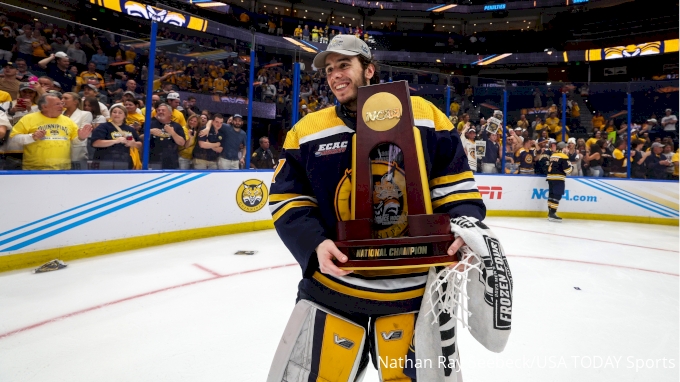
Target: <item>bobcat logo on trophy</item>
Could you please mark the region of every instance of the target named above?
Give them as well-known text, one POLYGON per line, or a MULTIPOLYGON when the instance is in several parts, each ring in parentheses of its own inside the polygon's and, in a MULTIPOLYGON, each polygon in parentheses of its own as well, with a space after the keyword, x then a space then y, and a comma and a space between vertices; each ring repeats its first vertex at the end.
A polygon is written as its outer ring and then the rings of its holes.
POLYGON ((257 179, 250 179, 241 183, 236 193, 236 202, 240 209, 250 213, 258 211, 264 207, 267 202, 269 194, 266 185, 261 181, 257 179))
POLYGON ((451 233, 448 214, 433 214, 420 132, 414 123, 407 82, 399 81, 390 83, 360 87, 358 95, 358 114, 356 130, 352 144, 353 170, 347 174, 351 179, 344 179, 336 192, 336 214, 343 219, 338 224, 336 246, 348 256, 348 261, 336 265, 345 270, 420 268, 424 266, 447 265, 457 262, 445 252, 454 239, 451 233), (350 207, 349 213, 342 213, 348 203, 350 207))

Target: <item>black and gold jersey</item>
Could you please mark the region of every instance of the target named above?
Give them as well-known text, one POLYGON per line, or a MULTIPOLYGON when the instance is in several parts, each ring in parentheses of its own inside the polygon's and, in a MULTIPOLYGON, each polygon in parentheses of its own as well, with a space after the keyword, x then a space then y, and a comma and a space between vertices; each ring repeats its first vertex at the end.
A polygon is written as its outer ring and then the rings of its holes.
POLYGON ((535 173, 542 175, 547 175, 548 171, 550 158, 552 154, 551 150, 545 149, 538 152, 536 152, 536 156, 534 157, 535 167, 535 173))
POLYGON ((528 150, 521 148, 515 152, 515 163, 519 165, 520 174, 534 174, 534 150, 528 150))
POLYGON ((558 152, 551 155, 550 160, 550 164, 548 169, 548 173, 547 180, 559 180, 563 181, 566 179, 566 175, 571 174, 573 167, 566 154, 558 152))
MULTIPOLYGON (((284 151, 277 165, 272 182, 269 204, 277 233, 302 267, 304 278, 301 286, 306 283, 310 289, 326 291, 337 299, 352 299, 351 304, 369 304, 375 301, 392 302, 417 309, 424 290, 428 268, 402 270, 356 271, 345 277, 333 277, 319 272, 315 249, 325 239, 335 239, 337 222, 350 219, 352 143, 356 122, 341 105, 308 114, 288 132, 284 145, 284 151)), ((486 210, 469 167, 458 133, 445 115, 429 102, 419 97, 411 97, 415 125, 420 133, 433 211, 447 213, 452 217, 469 216, 484 219, 486 210)), ((389 160, 384 163, 373 162, 376 171, 385 170, 384 176, 377 180, 389 196, 382 205, 383 222, 394 221, 395 225, 401 221, 398 216, 405 206, 400 204, 400 166, 389 166, 389 160)), ((406 172, 410 163, 406 163, 406 172)))

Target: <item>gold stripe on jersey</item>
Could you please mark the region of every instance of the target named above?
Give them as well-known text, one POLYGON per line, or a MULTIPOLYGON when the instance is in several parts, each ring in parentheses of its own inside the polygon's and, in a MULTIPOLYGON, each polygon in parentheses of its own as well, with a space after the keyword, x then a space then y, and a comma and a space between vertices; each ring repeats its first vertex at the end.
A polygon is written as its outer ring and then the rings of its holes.
POLYGON ((550 174, 547 176, 547 180, 559 180, 564 181, 566 178, 566 176, 562 175, 554 174, 550 174))
POLYGON ((359 355, 358 353, 361 349, 360 345, 364 338, 364 331, 362 327, 341 319, 330 314, 326 314, 323 332, 323 337, 320 354, 317 381, 348 381, 352 372, 352 366, 359 355), (342 339, 346 343, 353 343, 354 345, 349 348, 341 346, 335 342, 342 339))
POLYGON ((358 270, 352 273, 354 274, 366 277, 378 277, 382 276, 405 275, 410 276, 423 274, 428 272, 430 267, 414 268, 394 268, 392 269, 375 271, 371 270, 358 270))
POLYGON ((409 382, 412 380, 404 374, 403 370, 410 344, 413 337, 415 324, 415 313, 407 313, 398 315, 384 316, 376 319, 375 324, 375 342, 378 359, 385 362, 378 362, 380 376, 380 380, 385 381, 390 381, 409 382))
POLYGON ((410 97, 414 120, 429 120, 433 122, 436 131, 452 131, 453 126, 449 119, 442 113, 430 102, 420 97, 413 96, 410 97))
POLYGON ((294 201, 287 203, 275 212, 272 216, 273 221, 275 222, 285 213, 292 208, 301 207, 317 207, 317 204, 310 201, 304 200, 302 201, 294 201))
POLYGON ((413 128, 415 140, 416 153, 418 161, 421 181, 422 191, 425 207, 425 214, 433 214, 433 209, 432 204, 428 187, 426 185, 428 184, 424 153, 422 144, 422 140, 420 130, 416 127, 413 128))
POLYGON ((319 132, 331 127, 344 125, 344 123, 336 114, 335 108, 329 107, 307 115, 294 126, 287 134, 284 144, 284 149, 289 150, 300 149, 300 140, 308 136, 319 132))
POLYGON ((437 186, 458 182, 462 180, 467 179, 474 180, 473 172, 469 171, 465 171, 458 174, 450 175, 443 176, 435 178, 429 181, 430 188, 433 188, 437 186))
POLYGON ((477 191, 475 192, 471 192, 454 194, 437 200, 432 202, 433 209, 435 209, 444 205, 448 203, 461 201, 464 200, 481 199, 481 194, 477 191))
POLYGON ((314 273, 313 278, 323 285, 332 290, 349 296, 364 299, 378 301, 395 301, 412 299, 424 296, 425 287, 410 291, 400 292, 373 292, 356 289, 343 285, 332 280, 317 271, 314 273))
POLYGON ((279 202, 298 197, 306 196, 308 195, 297 194, 288 193, 284 194, 270 194, 269 199, 269 203, 275 202, 279 202))

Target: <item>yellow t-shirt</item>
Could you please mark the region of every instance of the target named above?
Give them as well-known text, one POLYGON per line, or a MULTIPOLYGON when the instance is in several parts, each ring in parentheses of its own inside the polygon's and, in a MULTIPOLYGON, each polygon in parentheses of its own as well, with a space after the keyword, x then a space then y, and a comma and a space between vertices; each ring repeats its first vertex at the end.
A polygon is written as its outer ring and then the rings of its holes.
POLYGON ((11 102, 12 100, 12 99, 11 95, 7 92, 0 90, 0 103, 11 102))
POLYGON ((125 58, 126 62, 127 61, 131 60, 134 61, 136 57, 136 53, 132 50, 128 50, 124 52, 125 58))
POLYGON ((154 80, 153 83, 153 91, 155 92, 160 89, 161 85, 161 81, 159 80, 154 80))
MULTIPOLYGON (((186 121, 184 116, 179 110, 175 109, 174 108, 172 115, 171 121, 177 123, 184 128, 186 127, 186 121)), ((154 118, 156 117, 156 111, 157 110, 153 109, 151 114, 153 119, 154 118)), ((145 113, 145 108, 141 110, 145 113)))
POLYGON ((39 130, 43 130, 47 133, 44 138, 24 146, 23 163, 23 170, 71 170, 71 141, 77 139, 78 129, 77 125, 68 117, 61 115, 56 118, 48 118, 39 112, 35 112, 27 115, 21 118, 11 131, 10 138, 20 134, 32 134, 39 130))
POLYGON ((87 83, 89 79, 93 79, 98 81, 101 89, 104 89, 105 85, 104 79, 103 78, 100 74, 95 72, 94 74, 87 71, 80 73, 79 79, 80 78, 82 82, 81 81, 82 84, 87 83))
POLYGON ((577 118, 580 117, 580 107, 577 105, 573 105, 572 110, 572 116, 573 118, 577 118))
POLYGON ((454 115, 454 116, 458 114, 460 107, 460 106, 458 103, 454 102, 450 104, 450 115, 454 115))
MULTIPOLYGON (((178 147, 179 156, 185 159, 189 160, 193 159, 193 155, 192 155, 194 147, 195 147, 198 136, 196 136, 196 137, 190 146, 186 148, 179 146, 178 147)), ((185 133, 186 141, 188 142, 190 138, 189 131, 187 127, 183 125, 184 135, 185 133)))
POLYGON ((218 78, 213 81, 213 84, 215 92, 218 92, 225 93, 226 89, 226 88, 228 84, 226 80, 221 78, 218 78))
POLYGON ((560 124, 560 120, 556 117, 554 118, 546 118, 545 124, 546 124, 550 132, 554 133, 560 130, 561 129, 560 124))
POLYGON ((604 126, 605 125, 605 121, 604 117, 600 116, 601 117, 593 117, 592 120, 592 124, 593 128, 596 128, 601 130, 604 126))
POLYGON ((674 165, 673 175, 675 176, 679 176, 679 170, 677 165, 676 165, 680 160, 679 153, 677 149, 676 151, 672 157, 671 161, 674 165))
POLYGON ((538 124, 535 126, 535 130, 538 134, 539 133, 546 128, 547 125, 545 124, 538 124))
POLYGON ((457 129, 459 133, 460 134, 463 130, 465 126, 466 122, 462 121, 459 121, 458 126, 457 124, 457 129))
POLYGON ((598 139, 595 138, 591 138, 587 140, 585 145, 587 150, 590 150, 591 145, 597 143, 598 139))
POLYGON ((145 119, 144 115, 136 113, 132 113, 134 114, 128 114, 126 120, 126 124, 132 127, 134 123, 134 122, 138 122, 142 127, 144 125, 145 119))

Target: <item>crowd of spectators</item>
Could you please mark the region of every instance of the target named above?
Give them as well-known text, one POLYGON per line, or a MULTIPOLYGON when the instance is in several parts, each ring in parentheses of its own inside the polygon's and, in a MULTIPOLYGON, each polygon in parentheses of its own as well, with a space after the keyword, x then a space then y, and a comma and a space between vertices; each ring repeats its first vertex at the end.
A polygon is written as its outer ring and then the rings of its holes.
MULTIPOLYGON (((556 151, 557 142, 563 141, 567 143, 570 161, 576 167, 570 176, 610 177, 627 178, 629 165, 632 178, 664 180, 678 179, 678 119, 671 108, 666 108, 659 123, 654 112, 648 119, 634 122, 630 129, 631 149, 628 154, 628 127, 625 115, 607 119, 599 112, 595 112, 591 121, 592 131, 582 127, 580 105, 568 98, 565 118, 567 125, 563 128, 560 107, 554 102, 549 102, 544 114, 536 113, 532 122, 523 113, 516 120, 508 117, 506 129, 506 145, 503 146, 501 129, 502 113, 496 110, 488 121, 481 113, 478 120, 470 121, 473 110, 469 95, 464 94, 455 96, 449 107, 451 118, 458 130, 471 167, 475 172, 529 175, 547 175, 550 155, 556 151), (505 168, 500 164, 505 156, 505 168)), ((534 92, 534 110, 543 109, 545 99, 552 100, 554 95, 549 93, 544 95, 537 87, 534 92)))
MULTIPOLYGON (((61 151, 55 167, 50 150, 40 150, 42 160, 34 157, 27 162, 23 161, 30 150, 25 149, 32 141, 16 138, 19 134, 14 128, 27 114, 42 113, 40 99, 58 99, 65 115, 81 129, 91 125, 93 130, 85 141, 73 141, 70 147, 71 169, 107 169, 140 168, 141 148, 135 142, 142 142, 145 117, 145 91, 148 78, 148 52, 121 43, 114 35, 85 28, 62 28, 37 21, 31 24, 19 25, 0 15, 0 65, 0 169, 66 169, 61 151), (125 116, 123 125, 119 120, 121 113, 125 116), (133 153, 124 156, 123 151, 133 153)), ((245 160, 244 118, 238 114, 226 117, 197 108, 195 96, 180 99, 178 91, 207 94, 217 97, 248 97, 249 66, 235 54, 224 60, 211 61, 157 52, 153 78, 152 115, 150 145, 150 168, 213 168, 204 162, 215 154, 224 160, 214 162, 217 168, 243 168, 245 160), (206 149, 198 132, 205 129, 207 140, 216 137, 207 133, 212 121, 226 131, 223 142, 212 142, 212 147, 206 149), (199 154, 199 163, 195 164, 194 151, 199 154)), ((292 72, 276 57, 257 69, 253 98, 257 101, 276 104, 277 120, 281 122, 283 137, 275 131, 267 132, 280 147, 283 142, 292 110, 292 72)), ((301 77, 301 97, 297 106, 300 117, 333 104, 323 73, 304 73, 301 77)), ((258 138, 250 167, 272 168, 278 150, 270 148, 270 136, 258 138)), ((193 44, 215 47, 221 45, 218 41, 185 36, 162 27, 158 36, 193 44)), ((41 119, 41 124, 32 124, 27 131, 49 131, 41 119)), ((48 135, 39 137, 48 146, 58 139, 48 135)), ((220 46, 227 52, 233 52, 234 46, 228 44, 220 46)), ((49 122, 65 131, 70 130, 67 125, 49 122)))
MULTIPOLYGON (((140 169, 145 118, 145 90, 149 77, 153 79, 152 113, 149 160, 151 169, 235 169, 244 167, 246 150, 244 118, 240 115, 224 116, 197 108, 195 96, 180 100, 179 91, 212 95, 216 97, 248 97, 249 64, 241 59, 243 47, 222 43, 216 38, 196 38, 165 28, 160 28, 159 37, 235 53, 226 59, 212 61, 159 52, 150 75, 148 52, 123 43, 112 34, 85 28, 61 27, 36 21, 31 24, 19 25, 0 15, 0 64, 0 165, 4 169, 66 169, 64 137, 69 136, 70 169, 140 169), (68 133, 72 125, 53 121, 27 119, 20 130, 15 128, 27 115, 44 114, 49 101, 61 104, 63 115, 77 126, 77 132, 91 130, 85 140, 75 139, 68 133), (39 139, 46 146, 61 144, 58 158, 47 158, 57 152, 50 149, 28 150, 33 141, 21 134, 39 139), (36 131, 51 131, 56 134, 34 135, 36 131)), ((580 105, 569 96, 566 105, 566 126, 562 126, 562 92, 574 89, 547 90, 544 95, 537 87, 533 93, 533 107, 546 110, 544 114, 535 114, 532 122, 524 115, 508 121, 506 145, 502 142, 500 126, 492 128, 483 116, 470 121, 473 87, 468 85, 449 105, 452 119, 457 127, 473 171, 489 173, 546 174, 548 157, 562 138, 568 143, 571 161, 577 168, 572 175, 625 177, 629 162, 633 178, 677 179, 677 119, 669 109, 659 123, 655 115, 632 126, 632 151, 626 155, 628 125, 614 118, 607 120, 598 112, 592 119, 592 132, 583 127, 580 105), (507 167, 500 167, 504 157, 507 167)), ((251 167, 271 168, 276 164, 277 148, 284 142, 293 108, 297 108, 300 117, 332 105, 334 101, 322 71, 301 73, 300 100, 292 104, 292 73, 280 57, 271 57, 270 62, 257 65, 253 97, 256 101, 276 104, 278 129, 268 130, 266 136, 256 136, 257 142, 251 161, 251 167)), ((324 42, 336 35, 336 30, 300 24, 292 35, 303 40, 324 42)), ((268 25, 268 33, 281 34, 280 20, 272 16, 268 25)), ((345 32, 368 38, 364 30, 349 27, 345 32)))

